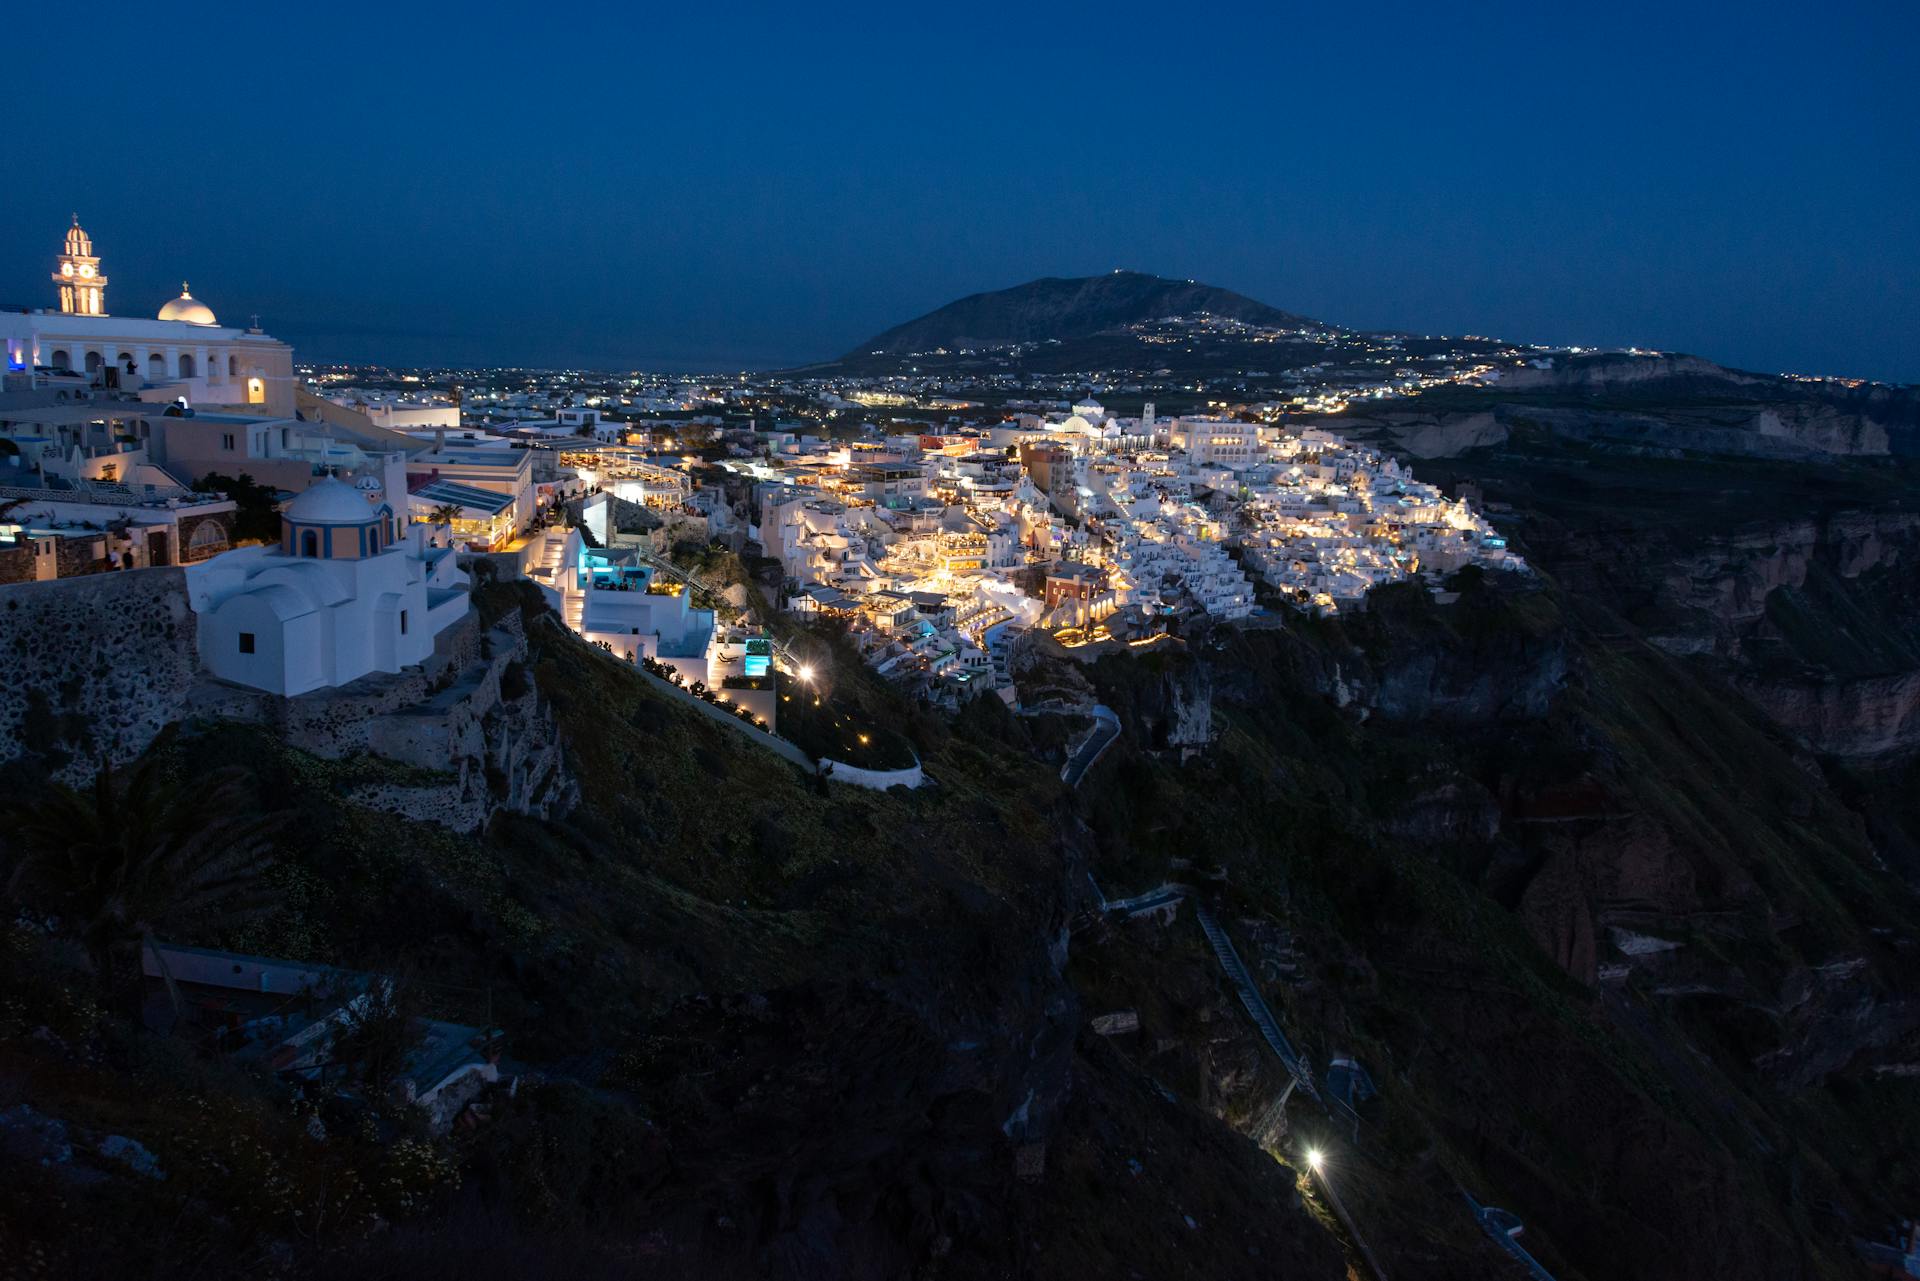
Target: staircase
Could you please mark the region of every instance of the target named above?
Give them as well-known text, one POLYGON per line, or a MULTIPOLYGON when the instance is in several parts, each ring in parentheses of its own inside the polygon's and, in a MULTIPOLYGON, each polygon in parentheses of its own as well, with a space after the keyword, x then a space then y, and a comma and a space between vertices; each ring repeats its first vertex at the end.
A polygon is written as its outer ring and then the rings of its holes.
MULTIPOLYGON (((702 592, 715 601, 725 601, 723 590, 675 564, 668 558, 657 554, 642 546, 636 549, 639 559, 659 571, 702 592)), ((768 637, 785 670, 791 672, 798 670, 804 665, 796 653, 783 641, 769 632, 768 637)), ((748 616, 743 611, 741 617, 748 616)))
POLYGON ((539 568, 545 571, 548 581, 557 588, 559 584, 559 579, 567 536, 566 529, 550 529, 545 532, 541 558, 539 568))
POLYGON ((1196 899, 1194 905, 1196 918, 1221 967, 1238 992, 1241 1002, 1264 1039, 1304 1092, 1319 1102, 1320 1098, 1308 1064, 1293 1048, 1234 948, 1230 939, 1208 909, 1196 899))
POLYGON ((533 568, 532 577, 548 586, 560 601, 562 618, 569 629, 577 633, 580 629, 584 610, 584 597, 575 584, 568 580, 564 556, 569 531, 563 528, 545 530, 538 564, 533 568))

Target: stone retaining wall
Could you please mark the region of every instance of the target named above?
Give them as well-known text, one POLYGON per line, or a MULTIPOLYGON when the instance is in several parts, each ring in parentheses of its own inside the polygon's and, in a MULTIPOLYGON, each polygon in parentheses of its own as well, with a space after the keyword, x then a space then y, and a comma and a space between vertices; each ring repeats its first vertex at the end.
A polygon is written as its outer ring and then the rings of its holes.
POLYGON ((909 768, 886 771, 865 769, 822 757, 816 764, 823 776, 832 782, 844 783, 876 790, 886 790, 894 786, 917 788, 925 781, 920 763, 909 768))
POLYGON ((35 758, 68 782, 89 780, 101 758, 120 764, 138 756, 168 724, 181 717, 197 673, 197 629, 181 568, 154 568, 0 587, 0 762, 35 758))

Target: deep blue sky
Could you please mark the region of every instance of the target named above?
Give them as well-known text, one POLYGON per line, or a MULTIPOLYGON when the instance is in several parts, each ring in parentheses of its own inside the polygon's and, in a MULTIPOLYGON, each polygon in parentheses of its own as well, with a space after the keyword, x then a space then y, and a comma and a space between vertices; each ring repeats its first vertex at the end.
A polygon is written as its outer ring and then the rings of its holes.
POLYGON ((78 209, 106 262, 112 311, 150 315, 184 276, 226 320, 252 313, 311 358, 621 366, 772 365, 828 356, 953 297, 1034 277, 1133 268, 1216 283, 1346 325, 1684 349, 1745 366, 1920 381, 1920 116, 1911 91, 1920 9, 1915 3, 1541 5, 1497 4, 991 4, 574 6, 563 4, 92 5, 14 34, 0 54, 13 173, 0 208, 0 301, 50 303, 48 273, 70 210, 78 209))

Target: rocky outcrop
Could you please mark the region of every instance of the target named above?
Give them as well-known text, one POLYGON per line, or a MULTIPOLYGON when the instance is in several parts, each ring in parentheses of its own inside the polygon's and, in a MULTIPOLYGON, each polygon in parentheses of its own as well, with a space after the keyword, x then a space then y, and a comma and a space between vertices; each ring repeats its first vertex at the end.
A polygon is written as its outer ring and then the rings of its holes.
POLYGON ((476 831, 502 810, 543 818, 566 813, 579 799, 579 786, 566 764, 564 747, 551 710, 526 675, 527 645, 520 616, 509 613, 492 629, 483 629, 476 613, 437 637, 435 653, 427 664, 398 673, 370 676, 341 687, 288 699, 205 679, 195 690, 191 710, 204 717, 272 725, 288 745, 332 761, 365 754, 399 766, 392 777, 356 785, 347 796, 353 803, 467 831, 476 831))
POLYGON ((1920 672, 1912 671, 1883 676, 1844 680, 1745 679, 1738 684, 1741 691, 1779 725, 1814 750, 1836 757, 1873 760, 1909 754, 1920 747, 1920 672))
POLYGON ((518 615, 509 615, 486 635, 481 656, 461 670, 452 683, 426 700, 369 721, 366 749, 377 756, 452 777, 418 784, 365 784, 348 795, 354 803, 471 832, 484 826, 496 812, 505 811, 542 818, 565 814, 579 799, 579 785, 567 769, 562 741, 552 713, 524 671, 528 651, 518 615))
POLYGON ((1544 431, 1565 440, 1654 457, 1679 457, 1698 454, 1781 460, 1887 455, 1894 452, 1896 426, 1860 411, 1823 403, 1760 403, 1680 411, 1627 408, 1496 403, 1480 409, 1426 410, 1415 402, 1405 407, 1352 412, 1326 425, 1348 436, 1378 440, 1418 459, 1452 458, 1477 450, 1503 445, 1519 430, 1544 431))
POLYGON ((1802 587, 1817 560, 1848 581, 1877 568, 1893 566, 1920 553, 1920 513, 1841 512, 1831 517, 1758 525, 1706 540, 1694 549, 1656 549, 1627 531, 1606 547, 1587 550, 1583 559, 1605 555, 1617 561, 1616 575, 1639 573, 1655 597, 1655 605, 1680 620, 1692 620, 1700 630, 1693 640, 1709 640, 1708 648, 1724 657, 1738 657, 1742 641, 1765 614, 1768 596, 1777 589, 1802 587))
POLYGON ((1336 430, 1346 437, 1383 437, 1392 445, 1418 459, 1450 458, 1474 450, 1500 445, 1509 438, 1509 428, 1493 410, 1460 413, 1424 412, 1415 407, 1390 412, 1350 411, 1339 418, 1336 430))
POLYGON ((1887 455, 1891 450, 1888 426, 1869 417, 1821 404, 1756 404, 1722 409, 1639 413, 1619 409, 1503 406, 1494 416, 1502 422, 1540 427, 1564 439, 1642 451, 1663 457, 1692 453, 1752 458, 1792 459, 1819 456, 1887 455))

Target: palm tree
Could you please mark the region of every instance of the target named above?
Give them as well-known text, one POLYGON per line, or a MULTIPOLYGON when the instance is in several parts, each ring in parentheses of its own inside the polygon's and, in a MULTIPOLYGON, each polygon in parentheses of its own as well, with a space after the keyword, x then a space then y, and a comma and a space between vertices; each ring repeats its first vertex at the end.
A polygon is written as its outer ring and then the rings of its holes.
POLYGON ((263 913, 271 905, 262 880, 285 815, 261 812, 237 766, 216 770, 187 785, 162 773, 159 753, 151 753, 124 775, 103 764, 87 792, 53 784, 37 799, 13 806, 5 839, 12 865, 7 892, 53 915, 83 945, 95 969, 104 1003, 137 1015, 139 1006, 138 958, 161 930, 217 909, 227 924, 263 913))
POLYGON ((458 503, 443 503, 432 508, 429 513, 429 520, 431 524, 444 528, 447 532, 449 544, 451 542, 452 526, 453 522, 461 518, 464 509, 458 503))

